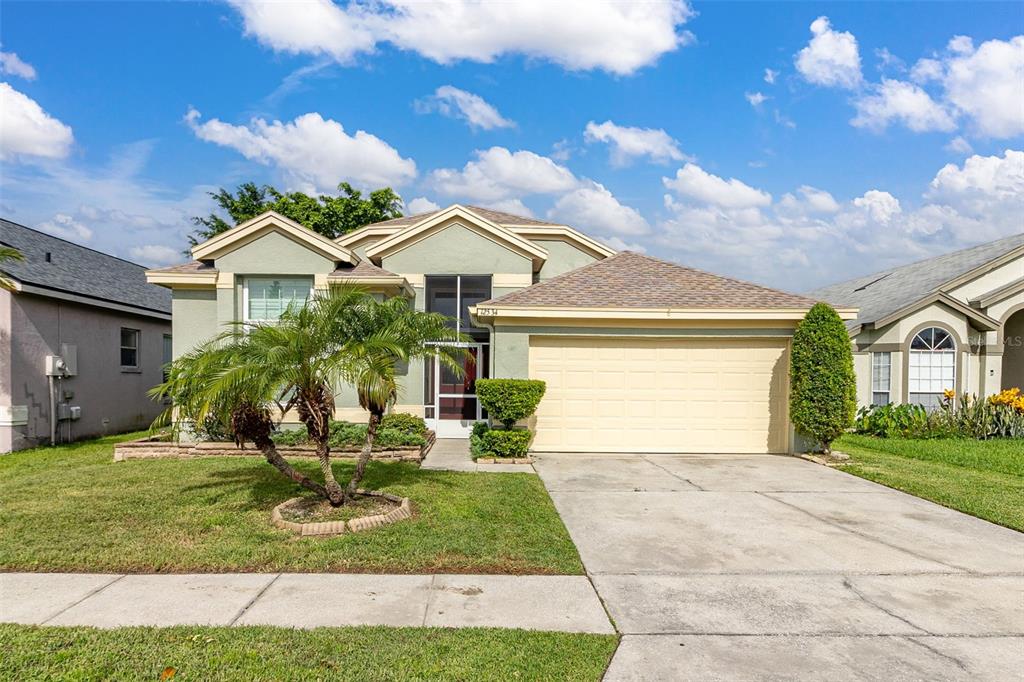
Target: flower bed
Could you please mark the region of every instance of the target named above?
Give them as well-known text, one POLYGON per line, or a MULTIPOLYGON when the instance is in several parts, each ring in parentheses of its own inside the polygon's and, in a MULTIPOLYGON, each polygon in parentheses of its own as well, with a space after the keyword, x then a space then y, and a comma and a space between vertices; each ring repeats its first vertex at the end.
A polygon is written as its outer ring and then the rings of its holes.
POLYGON ((917 438, 942 438, 955 437, 985 440, 992 438, 1024 438, 1024 401, 1020 389, 1012 388, 983 399, 964 393, 958 400, 953 391, 946 391, 938 408, 930 411, 918 405, 907 404, 876 406, 860 409, 855 424, 855 433, 880 437, 917 438))
POLYGON ((336 535, 348 532, 357 532, 395 523, 412 517, 412 510, 409 498, 404 498, 378 491, 359 490, 357 494, 372 497, 378 497, 397 506, 387 512, 345 520, 326 521, 305 523, 287 520, 284 516, 290 509, 306 502, 308 498, 300 497, 292 498, 276 506, 271 512, 271 521, 279 528, 292 531, 302 536, 325 536, 336 535))

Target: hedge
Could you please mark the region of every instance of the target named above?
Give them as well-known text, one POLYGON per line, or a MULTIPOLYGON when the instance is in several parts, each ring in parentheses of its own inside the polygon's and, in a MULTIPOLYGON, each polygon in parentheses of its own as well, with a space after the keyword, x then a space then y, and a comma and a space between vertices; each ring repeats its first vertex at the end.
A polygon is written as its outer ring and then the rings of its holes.
POLYGON ((523 458, 527 456, 532 436, 530 431, 523 429, 506 430, 502 429, 491 429, 483 433, 481 440, 481 447, 484 455, 502 458, 523 458))
POLYGON ((512 429, 516 422, 534 414, 546 390, 545 381, 522 379, 478 379, 476 383, 476 394, 481 404, 487 411, 490 417, 502 423, 506 429, 512 429))

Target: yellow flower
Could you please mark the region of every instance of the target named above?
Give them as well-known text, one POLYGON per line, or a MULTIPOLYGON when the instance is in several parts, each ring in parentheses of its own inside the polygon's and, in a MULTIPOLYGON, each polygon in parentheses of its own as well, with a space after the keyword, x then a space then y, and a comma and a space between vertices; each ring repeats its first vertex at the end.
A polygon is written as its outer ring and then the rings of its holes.
POLYGON ((948 389, 943 391, 944 398, 948 401, 952 401, 956 395, 955 391, 951 389, 948 389))

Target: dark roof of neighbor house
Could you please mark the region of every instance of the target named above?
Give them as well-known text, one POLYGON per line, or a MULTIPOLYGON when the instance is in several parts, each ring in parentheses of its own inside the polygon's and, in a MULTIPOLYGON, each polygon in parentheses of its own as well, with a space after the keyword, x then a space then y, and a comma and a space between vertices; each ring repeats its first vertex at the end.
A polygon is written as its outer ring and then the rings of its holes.
POLYGON ((815 300, 739 280, 712 274, 630 251, 623 251, 606 259, 598 261, 532 286, 499 297, 480 305, 623 308, 810 308, 815 300))
POLYGON ((7 262, 2 265, 4 272, 19 282, 55 292, 64 292, 86 298, 167 314, 171 313, 171 291, 147 283, 143 266, 58 238, 5 219, 0 219, 0 243, 15 248, 25 256, 25 262, 7 262))
POLYGON ((851 328, 872 323, 909 306, 941 290, 943 286, 961 276, 973 271, 1002 256, 1024 246, 1024 233, 1016 235, 962 250, 838 283, 814 290, 806 295, 832 304, 860 308, 858 319, 847 323, 851 328))
POLYGON ((195 273, 218 272, 216 268, 208 263, 200 261, 193 261, 191 262, 160 268, 151 269, 152 272, 175 273, 195 273))
MULTIPOLYGON (((561 223, 554 223, 486 208, 466 205, 465 208, 485 219, 502 226, 514 225, 519 226, 548 226, 561 225, 561 223)), ((370 224, 363 227, 407 227, 420 222, 446 209, 438 209, 437 211, 425 212, 370 224)))

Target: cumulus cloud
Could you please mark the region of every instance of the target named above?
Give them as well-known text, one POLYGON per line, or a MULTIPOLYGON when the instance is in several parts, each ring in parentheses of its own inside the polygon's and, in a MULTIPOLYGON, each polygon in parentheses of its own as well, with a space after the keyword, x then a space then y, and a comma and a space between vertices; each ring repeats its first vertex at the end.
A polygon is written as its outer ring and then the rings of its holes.
POLYGON ((616 74, 629 74, 656 61, 660 56, 692 41, 692 35, 681 27, 694 14, 683 0, 640 3, 626 3, 603 0, 524 0, 512 3, 480 2, 473 0, 447 0, 436 4, 411 0, 382 0, 370 3, 350 3, 344 6, 325 0, 308 0, 298 11, 292 3, 270 3, 259 0, 229 0, 242 15, 245 32, 276 51, 324 55, 343 63, 351 63, 358 55, 371 53, 383 42, 443 64, 465 60, 488 63, 506 55, 517 54, 530 58, 546 60, 573 70, 601 69, 616 74))
POLYGON ((93 237, 94 231, 71 216, 63 213, 57 213, 51 219, 41 223, 36 226, 39 230, 63 239, 80 243, 89 242, 93 237))
POLYGON ((1020 217, 1024 212, 1024 151, 1007 150, 1002 156, 972 156, 959 165, 951 163, 940 169, 918 200, 905 203, 883 189, 871 189, 847 201, 839 201, 823 190, 806 186, 784 195, 775 203, 754 207, 728 207, 687 195, 665 195, 666 214, 654 227, 653 241, 661 251, 693 265, 797 291, 943 253, 1020 232, 1020 217))
POLYGON ((894 122, 901 123, 914 132, 941 131, 950 131, 956 129, 957 125, 952 115, 942 106, 936 102, 921 87, 909 82, 883 78, 880 84, 873 88, 872 93, 854 100, 858 115, 850 122, 856 127, 868 128, 879 131, 884 129, 894 122))
POLYGON ((479 202, 493 202, 535 194, 555 194, 569 191, 577 186, 578 181, 571 171, 546 157, 524 150, 512 152, 506 148, 496 146, 485 150, 476 150, 475 159, 466 163, 462 169, 443 168, 431 172, 429 182, 441 195, 460 197, 479 202))
POLYGON ((780 72, 769 68, 764 69, 764 81, 769 84, 774 84, 780 72))
POLYGON ((945 64, 945 75, 942 81, 946 99, 970 118, 973 132, 985 137, 1006 138, 1024 134, 1024 40, 1024 36, 1017 36, 1008 41, 992 40, 984 42, 976 50, 969 39, 954 38, 949 45, 952 55, 945 64))
POLYGON ((570 224, 584 231, 592 231, 607 235, 632 236, 648 234, 650 226, 637 210, 622 204, 601 184, 588 180, 584 185, 562 196, 548 213, 548 218, 570 224))
POLYGON ((465 121, 471 128, 485 130, 514 127, 515 123, 503 117, 494 106, 485 101, 482 97, 450 85, 445 85, 436 89, 433 95, 416 101, 415 106, 419 113, 439 112, 443 115, 465 121))
POLYGON ((403 158, 395 148, 376 136, 361 130, 350 136, 339 122, 324 118, 318 113, 306 113, 289 122, 276 121, 268 122, 261 118, 253 118, 248 125, 234 125, 216 119, 200 122, 201 114, 191 108, 184 119, 199 139, 236 150, 248 159, 278 168, 292 187, 308 192, 333 190, 341 180, 365 187, 402 186, 416 177, 416 163, 411 159, 403 158))
POLYGON ((620 166, 628 165, 632 160, 643 157, 657 163, 666 163, 673 160, 678 161, 688 158, 681 150, 677 141, 661 129, 620 126, 609 120, 599 124, 591 121, 585 126, 584 140, 589 143, 601 142, 611 146, 611 160, 613 165, 620 166))
POLYGON ((68 157, 74 140, 71 128, 43 110, 37 102, 3 82, 0 86, 0 159, 10 160, 22 157, 32 157, 58 159, 68 157))
POLYGON ((862 80, 860 55, 856 38, 850 32, 840 32, 833 29, 828 18, 821 15, 809 26, 813 36, 808 45, 796 53, 795 64, 798 72, 809 82, 819 85, 852 89, 858 87, 862 80))
POLYGON ((165 245, 151 244, 145 244, 140 246, 132 247, 129 251, 132 260, 148 266, 168 265, 180 262, 183 257, 180 249, 176 249, 165 245))
POLYGON ((771 203, 771 194, 752 187, 735 178, 727 180, 709 173, 694 163, 688 163, 678 170, 674 178, 663 178, 663 184, 678 194, 687 198, 724 208, 739 209, 767 206, 771 203))
POLYGON ((910 72, 911 79, 919 83, 926 83, 932 81, 940 80, 944 74, 944 68, 942 62, 936 59, 928 58, 921 58, 915 63, 910 72))
POLYGON ((510 198, 492 202, 483 202, 483 207, 519 216, 531 218, 534 217, 534 213, 521 199, 515 198, 510 198))
POLYGON ((758 108, 765 101, 770 98, 769 97, 760 92, 746 92, 745 97, 752 107, 758 108))
POLYGON ((406 204, 407 213, 414 214, 426 213, 436 211, 440 209, 440 206, 436 203, 424 197, 416 197, 406 204))
POLYGON ((30 81, 36 79, 37 75, 35 68, 29 64, 20 59, 16 53, 0 51, 0 73, 7 74, 25 79, 30 81))
POLYGON ((945 150, 955 154, 969 154, 973 153, 973 147, 963 136, 957 136, 944 146, 945 150))

